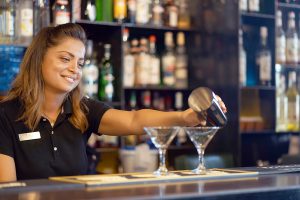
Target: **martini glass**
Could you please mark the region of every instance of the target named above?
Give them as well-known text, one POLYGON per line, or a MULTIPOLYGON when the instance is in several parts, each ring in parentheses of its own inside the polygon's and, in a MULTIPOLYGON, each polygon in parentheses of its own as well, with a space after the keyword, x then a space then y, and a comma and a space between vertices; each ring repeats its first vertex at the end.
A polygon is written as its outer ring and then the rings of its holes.
POLYGON ((155 146, 155 147, 159 149, 159 167, 153 174, 157 176, 164 176, 169 174, 165 164, 166 152, 167 149, 169 145, 172 141, 180 129, 180 127, 172 126, 174 127, 143 127, 146 132, 150 137, 152 142, 155 146))
POLYGON ((207 172, 204 162, 204 155, 205 149, 214 136, 216 132, 221 128, 218 127, 183 127, 186 132, 191 140, 195 146, 197 150, 199 159, 199 164, 197 168, 191 171, 194 173, 197 174, 206 174, 207 172))

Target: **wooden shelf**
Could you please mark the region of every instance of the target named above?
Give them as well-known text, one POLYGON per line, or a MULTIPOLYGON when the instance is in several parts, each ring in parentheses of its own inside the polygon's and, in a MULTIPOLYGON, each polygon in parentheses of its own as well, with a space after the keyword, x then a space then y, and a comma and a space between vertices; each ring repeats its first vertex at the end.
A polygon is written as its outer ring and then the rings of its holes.
POLYGON ((276 87, 274 86, 240 86, 240 89, 245 90, 261 90, 272 91, 276 91, 276 87))
POLYGON ((125 90, 151 90, 166 91, 188 91, 191 89, 187 88, 178 88, 174 87, 162 86, 135 86, 133 87, 124 87, 125 90))
POLYGON ((251 18, 266 19, 275 20, 275 16, 270 14, 259 13, 249 12, 241 12, 241 16, 247 18, 251 18))
POLYGON ((300 5, 299 4, 295 4, 283 3, 278 3, 278 7, 281 8, 297 9, 300 9, 300 5))

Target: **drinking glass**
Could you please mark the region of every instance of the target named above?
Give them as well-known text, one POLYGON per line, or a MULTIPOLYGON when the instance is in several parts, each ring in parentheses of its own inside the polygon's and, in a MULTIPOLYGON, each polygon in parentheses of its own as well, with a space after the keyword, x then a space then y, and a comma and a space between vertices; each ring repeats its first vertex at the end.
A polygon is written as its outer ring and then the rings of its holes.
POLYGON ((219 127, 183 127, 190 139, 193 143, 197 150, 199 159, 199 164, 197 168, 191 171, 194 173, 197 174, 206 174, 207 172, 204 162, 204 155, 205 149, 214 136, 216 132, 221 128, 219 127))
POLYGON ((159 176, 163 176, 168 175, 168 171, 165 163, 166 151, 169 145, 172 141, 180 129, 180 127, 173 126, 171 127, 143 127, 146 132, 150 137, 152 142, 155 146, 155 147, 159 149, 159 168, 152 174, 159 176))

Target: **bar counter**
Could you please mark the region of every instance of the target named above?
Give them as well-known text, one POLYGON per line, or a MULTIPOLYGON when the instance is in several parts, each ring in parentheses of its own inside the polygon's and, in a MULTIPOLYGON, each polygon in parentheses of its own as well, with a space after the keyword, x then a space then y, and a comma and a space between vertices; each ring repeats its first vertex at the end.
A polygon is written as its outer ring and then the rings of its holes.
POLYGON ((68 183, 44 179, 23 181, 28 185, 23 187, 4 188, 0 189, 0 199, 11 200, 59 200, 80 199, 84 200, 99 199, 126 199, 130 200, 135 199, 198 199, 214 200, 219 199, 233 200, 238 199, 238 200, 249 199, 253 200, 260 199, 270 199, 274 200, 287 199, 298 199, 300 196, 300 173, 277 173, 253 176, 242 178, 233 178, 204 180, 182 181, 163 181, 151 184, 134 184, 118 186, 100 186, 87 187, 83 184, 73 183, 68 183))

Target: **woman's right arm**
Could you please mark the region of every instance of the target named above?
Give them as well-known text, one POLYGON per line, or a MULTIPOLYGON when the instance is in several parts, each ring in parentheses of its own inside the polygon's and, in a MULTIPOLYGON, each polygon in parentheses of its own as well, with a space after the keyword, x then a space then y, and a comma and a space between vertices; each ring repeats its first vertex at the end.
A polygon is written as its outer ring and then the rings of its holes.
POLYGON ((17 180, 16 175, 16 171, 14 159, 12 157, 2 154, 0 154, 0 182, 12 181, 16 181, 17 180))

